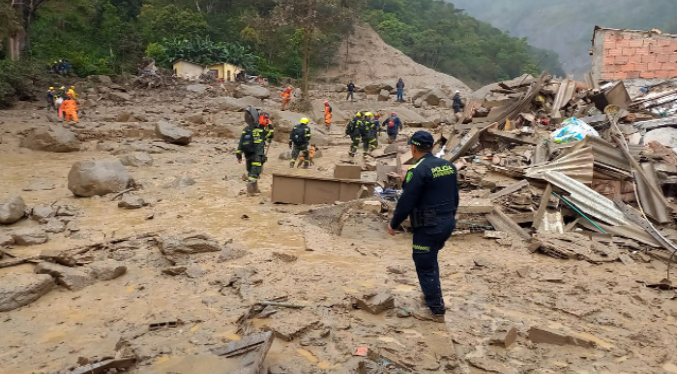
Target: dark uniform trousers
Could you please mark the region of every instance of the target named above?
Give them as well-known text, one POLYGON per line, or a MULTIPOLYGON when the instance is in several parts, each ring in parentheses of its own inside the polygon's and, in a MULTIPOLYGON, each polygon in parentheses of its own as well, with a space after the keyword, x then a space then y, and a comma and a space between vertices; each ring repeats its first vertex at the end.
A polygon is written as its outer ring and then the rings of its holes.
POLYGON ((413 257, 420 285, 425 298, 426 305, 436 314, 445 314, 445 308, 440 281, 440 275, 438 261, 438 252, 444 247, 445 243, 451 236, 456 224, 455 217, 451 215, 437 217, 437 225, 433 227, 422 227, 414 229, 413 238, 413 257))

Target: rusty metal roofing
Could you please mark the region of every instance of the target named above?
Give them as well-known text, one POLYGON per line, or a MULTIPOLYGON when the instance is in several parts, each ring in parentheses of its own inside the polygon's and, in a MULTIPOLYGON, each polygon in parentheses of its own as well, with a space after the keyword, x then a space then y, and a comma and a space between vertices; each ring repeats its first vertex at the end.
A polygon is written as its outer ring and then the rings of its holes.
POLYGON ((548 171, 543 174, 543 178, 552 184, 571 194, 565 198, 582 211, 611 225, 616 226, 633 225, 625 216, 623 212, 618 209, 612 201, 578 181, 567 176, 561 172, 553 171, 548 171))
POLYGON ((594 170, 594 156, 592 147, 585 147, 572 152, 565 155, 544 165, 531 167, 526 170, 526 177, 540 179, 544 179, 544 173, 551 171, 561 172, 567 176, 587 185, 591 185, 593 180, 594 170))

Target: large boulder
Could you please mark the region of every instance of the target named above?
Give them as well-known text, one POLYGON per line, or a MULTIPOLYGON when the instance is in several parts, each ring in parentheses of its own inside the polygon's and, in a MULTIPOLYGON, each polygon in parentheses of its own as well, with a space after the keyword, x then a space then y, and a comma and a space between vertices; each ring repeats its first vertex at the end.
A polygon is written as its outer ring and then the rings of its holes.
POLYGON ((270 91, 266 88, 261 86, 253 85, 241 85, 235 90, 234 94, 235 98, 241 98, 249 96, 254 97, 258 99, 266 99, 270 97, 270 91))
POLYGON ((186 259, 191 255, 212 252, 220 252, 223 248, 216 240, 206 235, 199 234, 197 235, 189 236, 184 238, 180 238, 173 236, 163 236, 160 240, 160 250, 165 257, 174 264, 178 262, 186 259))
POLYGON ((378 95, 382 90, 391 91, 393 88, 393 86, 389 84, 385 83, 374 83, 368 85, 364 88, 364 92, 368 95, 378 95))
POLYGON ((390 92, 386 90, 381 90, 378 97, 378 101, 388 101, 390 97, 390 92))
POLYGON ((113 84, 112 80, 109 76, 101 75, 92 75, 87 78, 88 80, 105 85, 111 85, 113 84))
POLYGON ((207 86, 203 84, 192 84, 187 86, 186 85, 186 90, 192 92, 194 92, 200 95, 204 94, 206 92, 207 88, 207 86))
POLYGON ((121 276, 127 272, 127 268, 122 262, 111 259, 92 263, 89 267, 91 275, 98 280, 103 281, 107 281, 112 280, 121 276))
POLYGON ((435 106, 439 105, 440 100, 447 99, 448 99, 448 97, 441 89, 437 88, 433 88, 424 95, 424 101, 430 105, 435 105, 435 106))
POLYGON ((20 196, 14 196, 7 199, 0 204, 0 224, 11 224, 16 222, 22 218, 25 214, 26 208, 25 202, 23 200, 20 196))
POLYGON ((39 274, 22 273, 7 275, 0 279, 0 312, 10 311, 29 304, 38 299, 50 291, 55 285, 54 280, 51 276, 44 274, 39 274))
POLYGON ((101 161, 80 161, 75 163, 70 170, 68 177, 68 188, 75 196, 88 197, 123 191, 129 185, 131 178, 123 164, 118 160, 103 160, 101 161))
POLYGON ((255 107, 261 107, 262 101, 254 97, 248 96, 237 99, 239 98, 225 97, 221 97, 217 98, 212 101, 212 105, 220 110, 233 111, 244 111, 248 106, 255 107))
POLYGON ((388 115, 392 112, 396 112, 396 113, 404 125, 412 127, 420 127, 429 121, 424 117, 418 113, 410 109, 403 107, 390 107, 382 110, 388 115))
POLYGON ((136 152, 131 154, 125 155, 120 158, 120 162, 125 166, 141 167, 144 166, 152 166, 154 161, 154 160, 150 154, 143 152, 136 152))
POLYGON ((40 262, 34 269, 35 274, 47 274, 56 279, 56 283, 63 286, 72 291, 78 291, 92 284, 94 280, 93 277, 86 273, 75 268, 70 267, 44 261, 46 262, 40 262))
POLYGON ((179 145, 188 145, 192 140, 192 132, 188 130, 183 129, 173 124, 166 121, 159 121, 156 125, 156 132, 157 136, 161 137, 166 142, 179 145))
POLYGON ((12 232, 12 237, 15 244, 21 246, 29 246, 42 244, 48 242, 48 237, 45 231, 38 229, 24 228, 19 230, 12 232))
POLYGON ((279 142, 287 143, 289 140, 289 135, 295 125, 300 123, 300 119, 306 116, 302 113, 287 111, 281 111, 275 110, 270 112, 271 119, 275 127, 275 140, 279 142))
POLYGON ((80 142, 74 133, 58 125, 50 125, 45 128, 33 129, 28 133, 26 137, 21 140, 20 147, 28 148, 34 150, 57 152, 70 152, 79 151, 81 144, 80 142))

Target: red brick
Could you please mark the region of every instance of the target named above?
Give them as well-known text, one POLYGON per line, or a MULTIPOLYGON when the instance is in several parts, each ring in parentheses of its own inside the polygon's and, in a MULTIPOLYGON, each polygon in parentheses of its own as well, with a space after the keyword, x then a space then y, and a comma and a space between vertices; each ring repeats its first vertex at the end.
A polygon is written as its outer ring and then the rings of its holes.
POLYGON ((629 63, 634 64, 641 63, 641 57, 638 55, 631 55, 633 56, 629 56, 629 63))
POLYGON ((651 71, 645 71, 640 73, 640 77, 646 79, 651 79, 655 78, 655 73, 651 71))
POLYGON ((601 78, 605 80, 615 79, 613 78, 614 74, 613 73, 605 72, 601 74, 601 78))
POLYGON ((662 53, 663 51, 663 47, 660 46, 656 43, 652 43, 654 44, 649 45, 649 51, 652 53, 662 53))
POLYGON ((629 59, 629 57, 627 56, 616 56, 615 59, 615 64, 618 65, 623 65, 628 63, 629 59))
POLYGON ((634 48, 624 47, 623 50, 622 55, 625 56, 631 56, 635 54, 636 48, 634 48))
POLYGON ((605 41, 603 47, 605 50, 608 49, 613 49, 617 48, 617 44, 615 40, 610 40, 612 41, 605 41))
POLYGON ((649 48, 647 47, 643 47, 641 48, 637 48, 635 54, 638 55, 648 55, 649 53, 649 48))
POLYGON ((664 79, 669 78, 669 75, 670 71, 668 70, 660 70, 655 72, 655 78, 664 79))
POLYGON ((622 54, 622 49, 616 48, 612 48, 614 49, 607 49, 605 54, 609 56, 621 56, 622 54))
POLYGON ((623 72, 619 72, 614 74, 614 79, 626 79, 627 75, 627 73, 623 72))
POLYGON ((630 40, 619 40, 617 41, 616 42, 616 48, 620 49, 629 48, 630 46, 630 40))
POLYGON ((668 63, 669 61, 670 55, 664 54, 658 54, 660 55, 656 55, 656 63, 668 63))
POLYGON ((636 63, 635 65, 635 69, 638 71, 647 71, 648 69, 648 64, 646 63, 636 63))
POLYGON ((671 40, 661 39, 663 40, 658 40, 658 45, 662 47, 666 47, 671 46, 673 42, 671 40))
POLYGON ((656 56, 655 54, 650 54, 646 55, 641 55, 640 58, 642 63, 653 63, 655 62, 656 56))
POLYGON ((669 78, 673 78, 677 77, 677 69, 673 69, 675 70, 671 70, 670 69, 669 78))
POLYGON ((638 48, 643 47, 643 39, 633 39, 635 40, 631 40, 628 42, 628 46, 632 48, 638 48))
POLYGON ((649 63, 648 66, 648 70, 651 71, 658 71, 662 69, 663 64, 661 63, 649 63))
POLYGON ((639 79, 640 77, 640 72, 638 71, 627 72, 626 77, 628 79, 639 79))
POLYGON ((634 71, 636 70, 635 65, 636 64, 629 63, 621 66, 621 71, 624 72, 629 72, 634 71))
POLYGON ((677 63, 677 53, 672 53, 674 54, 669 55, 669 62, 672 63, 677 63))

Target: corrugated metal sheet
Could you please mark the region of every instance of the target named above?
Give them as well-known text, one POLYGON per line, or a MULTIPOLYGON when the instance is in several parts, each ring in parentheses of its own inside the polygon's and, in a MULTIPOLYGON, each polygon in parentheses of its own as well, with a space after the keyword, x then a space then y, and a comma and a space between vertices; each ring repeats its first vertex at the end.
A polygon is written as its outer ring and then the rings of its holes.
POLYGON ((544 173, 544 179, 552 184, 571 194, 565 198, 583 212, 614 226, 632 225, 625 216, 615 205, 612 201, 583 184, 571 178, 560 172, 554 171, 549 171, 544 173))
POLYGON ((594 157, 592 147, 586 147, 572 152, 563 156, 544 165, 532 167, 526 170, 526 177, 540 179, 544 179, 544 173, 551 171, 561 172, 567 176, 587 185, 592 185, 594 170, 594 157))
MULTIPOLYGON (((651 191, 651 187, 646 183, 645 183, 643 178, 635 178, 637 184, 640 201, 646 213, 660 223, 668 223, 670 220, 667 208, 660 200, 654 198, 654 196, 651 191)), ((650 183, 657 189, 660 190, 660 187, 656 173, 652 163, 642 163, 641 167, 650 183)))

